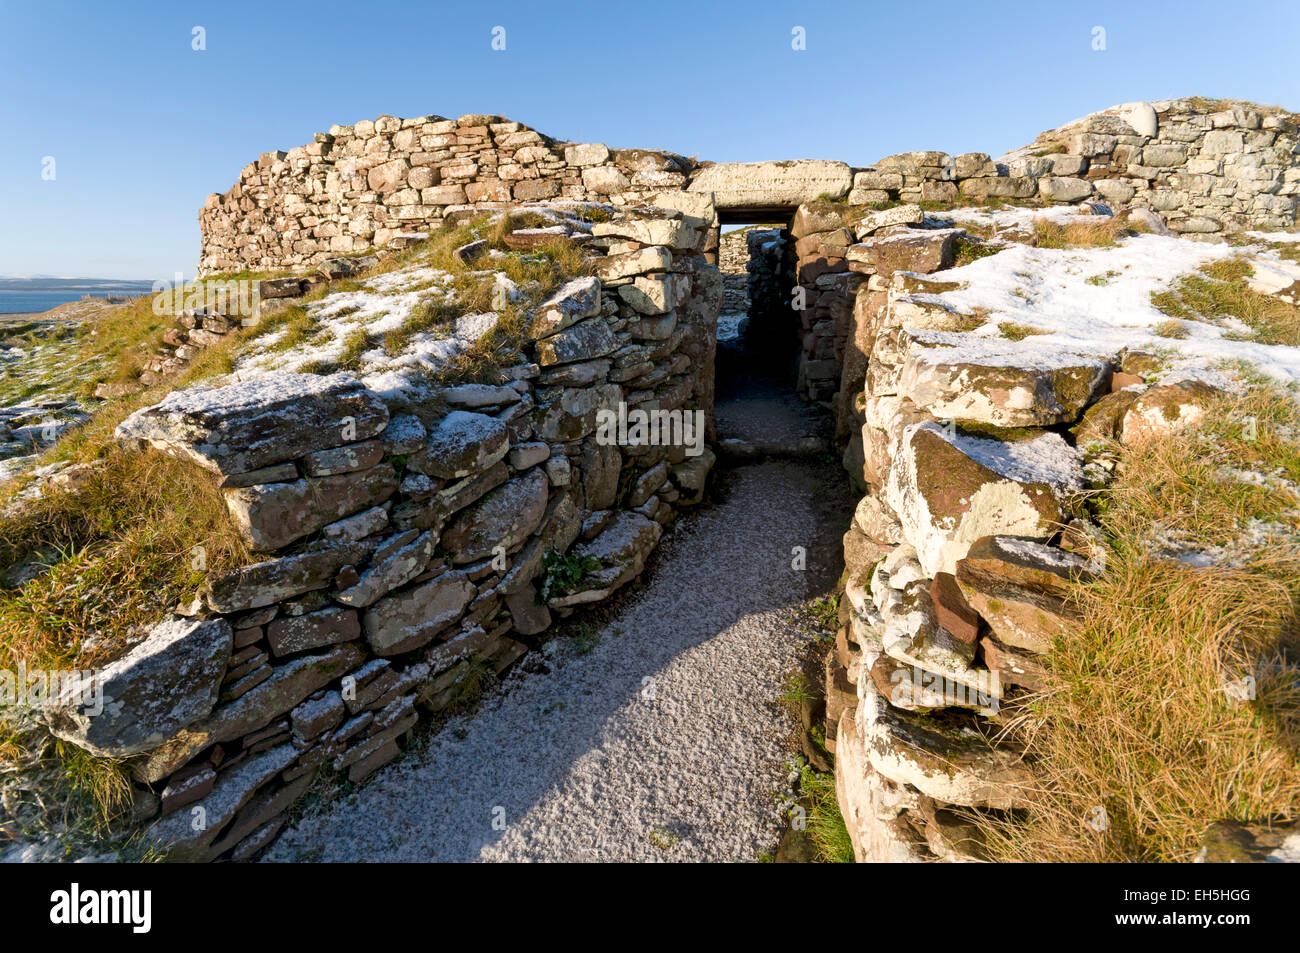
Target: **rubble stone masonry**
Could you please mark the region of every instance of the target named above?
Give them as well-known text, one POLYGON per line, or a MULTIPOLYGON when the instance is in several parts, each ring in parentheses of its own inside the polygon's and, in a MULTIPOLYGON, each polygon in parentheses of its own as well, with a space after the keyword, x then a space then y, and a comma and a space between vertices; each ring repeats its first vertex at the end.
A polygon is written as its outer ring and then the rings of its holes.
MULTIPOLYGON (((823 160, 740 163, 698 162, 670 152, 558 141, 500 116, 381 118, 332 128, 307 145, 266 154, 246 167, 230 191, 209 196, 200 216, 202 242, 199 274, 303 268, 339 254, 355 254, 434 227, 450 214, 538 200, 598 202, 619 206, 649 202, 666 192, 685 190, 710 194, 721 221, 794 221, 799 284, 806 294, 801 320, 800 393, 827 404, 850 392, 839 385, 852 303, 860 285, 873 273, 889 277, 891 256, 886 248, 853 262, 848 249, 881 227, 882 220, 859 224, 863 216, 893 203, 980 204, 991 200, 1050 203, 1096 202, 1148 208, 1160 214, 1174 233, 1212 233, 1245 228, 1285 228, 1295 225, 1300 182, 1298 117, 1279 109, 1196 99, 1117 105, 1042 134, 1029 145, 995 160, 985 153, 910 152, 886 157, 867 167, 823 160), (795 220, 796 209, 820 201, 841 207, 838 217, 826 210, 795 220)), ((718 221, 705 238, 704 256, 717 263, 718 221)))

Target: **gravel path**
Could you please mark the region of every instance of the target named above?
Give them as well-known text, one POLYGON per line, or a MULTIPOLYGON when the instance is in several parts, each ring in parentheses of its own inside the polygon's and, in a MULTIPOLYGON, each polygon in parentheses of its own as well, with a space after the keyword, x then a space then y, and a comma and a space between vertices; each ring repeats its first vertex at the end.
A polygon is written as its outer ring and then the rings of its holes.
POLYGON ((774 848, 779 836, 779 793, 789 789, 783 763, 790 755, 791 720, 774 701, 805 640, 795 610, 839 568, 831 564, 849 510, 829 489, 845 482, 836 468, 805 461, 775 461, 741 468, 722 475, 717 502, 683 518, 662 543, 642 591, 627 597, 587 654, 553 644, 545 672, 515 674, 473 714, 455 720, 342 800, 309 812, 268 850, 265 860, 382 861, 744 861, 774 848), (791 569, 794 546, 808 548, 808 570, 791 569))

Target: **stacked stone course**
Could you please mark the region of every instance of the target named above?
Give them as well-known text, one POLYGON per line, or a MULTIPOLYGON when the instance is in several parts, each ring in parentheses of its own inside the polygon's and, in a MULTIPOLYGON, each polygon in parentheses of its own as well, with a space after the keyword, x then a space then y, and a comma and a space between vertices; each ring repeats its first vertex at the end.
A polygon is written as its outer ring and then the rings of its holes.
POLYGON ((421 714, 445 710, 485 671, 501 672, 525 653, 531 640, 575 608, 608 598, 637 576, 677 510, 702 500, 714 456, 704 443, 712 413, 715 326, 722 293, 720 274, 700 255, 711 226, 709 209, 696 203, 702 217, 670 209, 630 209, 592 227, 595 276, 570 280, 530 314, 526 362, 503 369, 496 383, 448 385, 435 392, 384 398, 350 375, 282 374, 176 393, 124 420, 116 435, 125 445, 148 445, 214 472, 236 525, 261 560, 206 582, 194 600, 97 676, 115 703, 111 716, 90 716, 72 695, 50 717, 51 730, 98 755, 129 759, 147 837, 181 859, 247 858, 267 844, 316 773, 328 767, 357 782, 396 756, 421 714), (702 412, 697 455, 683 441, 610 442, 596 431, 600 410, 633 416, 637 411, 702 412), (549 560, 566 556, 587 569, 573 588, 543 590, 549 560))
POLYGON ((1096 530, 1077 509, 1078 492, 1115 466, 1110 442, 1132 446, 1200 421, 1214 390, 1199 380, 1150 381, 1160 364, 1154 355, 1098 345, 1086 351, 968 335, 971 320, 938 297, 962 285, 943 276, 940 230, 895 228, 922 233, 924 240, 906 241, 891 273, 874 273, 856 292, 844 372, 854 391, 843 410, 853 432, 844 463, 864 492, 843 542, 846 574, 836 645, 826 661, 826 736, 835 755, 838 796, 859 861, 983 860, 980 828, 963 811, 1002 811, 1029 806, 1036 784, 1033 760, 1002 734, 1006 706, 1049 685, 1042 657, 1076 617, 1070 590, 1105 565, 1096 530))
POLYGON ((385 246, 399 236, 421 233, 439 225, 450 211, 549 200, 593 201, 631 204, 659 192, 683 188, 694 163, 672 153, 559 142, 521 124, 495 116, 467 115, 454 120, 433 116, 405 119, 389 116, 332 128, 309 145, 264 154, 242 171, 238 182, 227 193, 210 195, 199 219, 203 238, 199 274, 247 270, 274 270, 314 264, 325 258, 385 246))
MULTIPOLYGON (((449 386, 416 402, 385 400, 350 375, 285 375, 174 395, 124 421, 119 438, 183 456, 217 474, 236 523, 263 560, 208 582, 195 600, 100 674, 117 714, 90 719, 72 702, 52 715, 53 731, 98 755, 129 758, 150 837, 183 859, 249 858, 273 839, 293 803, 325 765, 358 781, 395 757, 422 712, 445 710, 482 671, 504 671, 557 616, 611 596, 637 575, 677 509, 701 500, 713 455, 687 456, 681 446, 611 445, 594 437, 599 410, 712 410, 715 327, 724 285, 714 265, 721 220, 790 218, 788 231, 749 235, 752 330, 798 334, 800 392, 834 407, 847 467, 866 493, 844 542, 848 579, 835 651, 827 671, 827 738, 837 754, 840 798, 860 859, 966 859, 979 851, 952 807, 1000 810, 1024 805, 1032 768, 984 729, 1005 694, 1042 684, 1037 659, 1067 616, 1063 588, 1089 571, 1086 533, 1073 531, 1065 500, 1082 479, 1064 427, 1119 437, 1204 397, 1193 387, 1124 389, 1141 361, 1066 355, 1050 370, 996 357, 954 366, 932 358, 935 333, 967 330, 965 317, 936 302, 959 232, 927 221, 920 203, 1097 201, 1155 209, 1179 233, 1294 226, 1300 184, 1296 117, 1276 111, 1181 100, 1119 107, 1064 126, 996 162, 982 153, 908 152, 860 169, 829 161, 705 164, 668 153, 559 142, 496 116, 393 118, 334 128, 306 147, 264 155, 203 209, 201 273, 312 268, 338 256, 396 244, 460 215, 540 200, 599 201, 622 211, 591 228, 596 275, 569 283, 530 316, 528 358, 490 383, 449 386), (1021 428, 1057 469, 996 468, 987 428, 1021 428), (574 589, 538 598, 549 553, 594 566, 574 589), (965 702, 927 696, 910 674, 933 675, 971 691, 965 702), (1031 407, 1011 407, 998 394, 1030 392, 1031 407)), ((221 314, 195 314, 152 373, 224 328, 221 314)))
MULTIPOLYGON (((862 167, 824 160, 751 163, 702 163, 668 152, 559 142, 523 125, 495 116, 397 118, 390 116, 333 128, 306 146, 264 154, 244 169, 227 193, 210 195, 200 215, 202 240, 199 274, 312 265, 331 255, 355 253, 434 226, 455 210, 552 199, 633 204, 665 191, 684 189, 713 195, 720 211, 788 215, 800 204, 824 197, 858 206, 889 202, 1098 201, 1145 206, 1163 214, 1175 232, 1209 232, 1248 227, 1281 228, 1295 225, 1300 179, 1297 117, 1282 110, 1184 99, 1117 106, 1042 134, 1033 144, 995 161, 983 153, 909 152, 862 167)), ((716 254, 717 231, 711 230, 704 252, 716 254)))

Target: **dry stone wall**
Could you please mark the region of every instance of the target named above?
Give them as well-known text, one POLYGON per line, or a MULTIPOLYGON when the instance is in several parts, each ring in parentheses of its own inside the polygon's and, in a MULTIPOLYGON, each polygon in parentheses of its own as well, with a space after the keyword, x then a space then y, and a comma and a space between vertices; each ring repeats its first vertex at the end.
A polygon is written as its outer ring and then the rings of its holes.
MULTIPOLYGON (((802 329, 797 324, 799 313, 791 310, 791 295, 794 279, 793 244, 787 229, 755 229, 745 232, 749 258, 747 266, 747 295, 749 302, 749 331, 746 342, 750 352, 768 367, 788 367, 790 356, 799 350, 802 329)), ((802 367, 805 356, 801 351, 796 358, 798 367, 802 367)))
POLYGON ((175 454, 216 475, 237 527, 261 560, 213 579, 126 655, 94 675, 107 694, 109 714, 92 715, 74 691, 49 715, 50 730, 97 755, 128 759, 148 837, 178 859, 248 858, 271 841, 291 807, 323 767, 359 781, 394 757, 421 715, 446 709, 484 672, 505 670, 556 617, 608 598, 634 579, 678 510, 701 501, 714 458, 705 441, 711 420, 715 326, 723 290, 719 274, 701 255, 709 226, 704 219, 663 208, 632 210, 593 226, 589 245, 603 253, 591 277, 572 279, 528 315, 526 361, 503 369, 497 382, 449 385, 411 400, 377 393, 350 374, 275 374, 176 393, 126 419, 117 430, 119 442, 175 454), (677 430, 637 431, 638 421, 666 422, 677 430))
POLYGON ((1162 213, 1175 233, 1199 233, 1241 228, 1287 228, 1295 224, 1300 182, 1300 124, 1293 113, 1249 105, 1186 99, 1115 106, 1040 135, 1034 142, 995 161, 983 153, 910 152, 884 158, 871 167, 855 171, 849 204, 868 204, 899 200, 907 202, 978 202, 990 199, 1071 203, 1093 200, 1116 206, 1137 205, 1162 213))
POLYGON ((1159 212, 1174 233, 1213 233, 1232 229, 1293 227, 1300 193, 1300 127, 1296 116, 1277 110, 1178 100, 1117 106, 1042 134, 1029 146, 995 161, 983 153, 912 152, 886 157, 871 167, 854 170, 851 191, 801 205, 792 225, 802 299, 796 303, 801 325, 800 393, 812 400, 836 402, 840 439, 847 437, 849 422, 841 405, 855 394, 865 368, 860 355, 848 354, 851 309, 859 288, 872 274, 886 280, 898 266, 927 273, 951 264, 955 231, 924 236, 904 230, 923 221, 921 206, 975 204, 991 201, 1058 203, 1101 202, 1116 210, 1132 206, 1159 212))
POLYGON ((866 490, 844 539, 846 583, 835 650, 826 660, 827 737, 836 756, 838 796, 859 861, 978 860, 978 836, 953 807, 1002 810, 1023 806, 1033 778, 1018 749, 995 741, 998 707, 1020 687, 1038 686, 1034 657, 1052 637, 1038 621, 1062 617, 1060 591, 1069 572, 1084 571, 1084 557, 1047 545, 1067 520, 1062 501, 1083 479, 1079 463, 1058 432, 1045 429, 1016 434, 1026 452, 1019 456, 986 428, 979 437, 964 428, 1038 427, 1076 421, 1085 407, 1109 391, 1113 368, 1103 359, 1062 359, 1061 373, 991 358, 959 367, 930 360, 960 327, 961 317, 933 298, 956 284, 902 270, 857 290, 851 335, 870 360, 854 406, 865 452, 847 461, 866 490), (1012 392, 1040 395, 1028 409, 1007 398, 1012 392), (1021 630, 1024 617, 1036 620, 1032 637, 1021 630), (1016 591, 1020 566, 1030 584, 1016 591), (1012 619, 989 609, 997 604, 1012 619))
POLYGON ((306 146, 266 153, 244 168, 237 183, 224 194, 210 194, 200 215, 202 242, 199 275, 248 269, 273 270, 315 264, 328 257, 389 245, 396 237, 422 233, 441 223, 449 211, 549 200, 633 203, 663 191, 683 188, 695 163, 667 152, 559 142, 521 124, 495 116, 469 115, 452 120, 436 116, 405 119, 389 116, 331 129, 306 146))
MULTIPOLYGON (((396 118, 385 116, 320 133, 309 145, 267 153, 246 167, 230 191, 210 195, 200 215, 202 242, 199 273, 290 268, 381 246, 439 223, 450 211, 552 199, 633 204, 665 191, 682 189, 711 196, 718 211, 738 221, 769 221, 819 197, 863 206, 889 202, 978 202, 990 199, 1137 204, 1162 213, 1176 232, 1212 232, 1241 227, 1288 227, 1295 223, 1300 183, 1298 117, 1277 109, 1186 99, 1118 106, 1040 135, 1033 144, 995 161, 983 153, 912 152, 889 156, 865 168, 828 160, 734 163, 699 162, 668 152, 556 141, 529 127, 494 116, 396 118)), ((706 240, 706 256, 717 252, 716 226, 706 240)))
POLYGON ((748 312, 750 301, 748 288, 749 284, 748 266, 750 259, 746 237, 748 231, 733 231, 724 234, 720 237, 717 262, 724 284, 724 298, 722 308, 723 314, 744 314, 748 312))
MULTIPOLYGON (((796 312, 801 349, 797 372, 799 392, 808 399, 838 406, 854 392, 855 377, 841 385, 852 305, 859 286, 873 273, 888 279, 892 261, 911 257, 888 242, 889 226, 916 224, 888 205, 984 203, 990 201, 1057 203, 1096 202, 1153 209, 1175 233, 1213 233, 1228 229, 1293 227, 1300 186, 1300 122, 1285 111, 1241 104, 1186 99, 1116 106, 1042 134, 1032 144, 996 160, 983 153, 912 152, 889 156, 866 168, 827 160, 701 164, 669 152, 557 142, 528 127, 493 116, 403 119, 387 116, 321 133, 311 145, 261 156, 226 194, 210 196, 199 218, 203 237, 200 273, 302 267, 338 255, 403 241, 462 211, 543 199, 662 204, 665 191, 684 190, 713 204, 703 254, 716 264, 720 217, 749 221, 791 218, 798 287, 779 290, 796 312)), ((941 257, 952 253, 950 244, 930 249, 941 257)), ((837 408, 842 441, 848 421, 837 408)))
POLYGON ((1070 588, 1104 566, 1095 529, 1078 509, 1079 490, 1101 484, 1116 462, 1104 449, 1114 441, 1130 446, 1201 419, 1214 389, 1200 379, 1153 380, 1161 365, 1155 355, 1099 343, 1083 350, 969 335, 969 319, 940 297, 962 285, 945 278, 925 244, 907 245, 919 268, 873 275, 856 293, 849 338, 864 370, 848 410, 856 432, 844 460, 865 491, 844 540, 846 580, 836 644, 826 666, 826 736, 836 756, 837 791, 857 857, 865 861, 981 860, 979 827, 957 809, 998 812, 1027 806, 1035 786, 1033 761, 1003 734, 1005 708, 1048 685, 1042 657, 1076 617, 1070 588))

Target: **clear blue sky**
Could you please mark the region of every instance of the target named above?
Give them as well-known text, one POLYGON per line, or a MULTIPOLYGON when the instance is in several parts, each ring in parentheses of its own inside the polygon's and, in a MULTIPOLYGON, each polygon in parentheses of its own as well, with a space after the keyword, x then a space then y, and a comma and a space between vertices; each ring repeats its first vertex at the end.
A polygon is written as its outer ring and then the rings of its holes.
POLYGON ((1193 95, 1250 99, 1300 110, 1296 46, 1300 23, 1298 2, 942 2, 594 2, 236 2, 40 3, 0 0, 0 272, 154 279, 192 273, 198 256, 197 211, 208 193, 229 189, 242 167, 262 152, 302 144, 330 126, 381 115, 500 113, 561 139, 668 149, 717 161, 824 156, 864 165, 893 152, 917 149, 1003 153, 1072 118, 1119 102, 1193 95), (807 50, 791 50, 792 27, 805 27, 807 50), (491 30, 506 27, 506 51, 491 50, 491 30), (206 51, 191 49, 194 26, 206 31, 206 51), (44 157, 55 157, 55 180, 41 179, 44 157), (1092 49, 1095 26, 1105 27, 1106 50, 1092 49))

